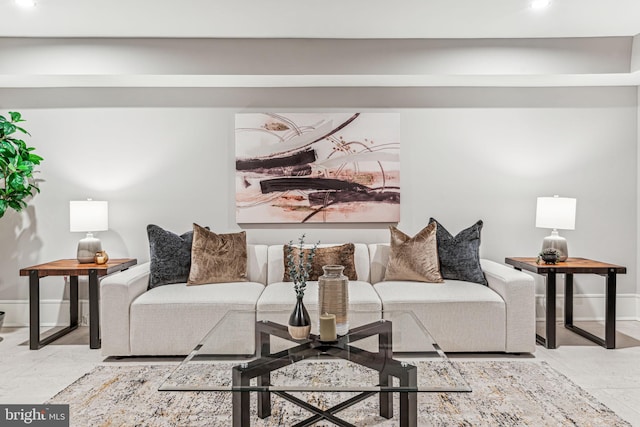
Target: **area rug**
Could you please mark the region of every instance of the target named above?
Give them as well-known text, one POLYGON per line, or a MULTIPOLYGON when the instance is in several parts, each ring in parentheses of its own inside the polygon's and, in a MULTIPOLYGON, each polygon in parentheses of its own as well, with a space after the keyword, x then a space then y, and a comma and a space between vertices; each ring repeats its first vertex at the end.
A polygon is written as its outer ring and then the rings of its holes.
MULTIPOLYGON (((418 426, 631 426, 584 390, 543 362, 517 361, 482 361, 478 362, 452 362, 473 389, 472 393, 418 393, 418 426)), ((175 367, 166 365, 107 366, 97 367, 52 398, 48 403, 70 404, 71 426, 231 426, 231 392, 162 392, 157 390, 175 367)), ((252 394, 252 426, 285 426, 292 425, 310 416, 308 412, 278 397, 272 397, 272 415, 262 421, 256 416, 255 394, 252 394)), ((378 399, 370 398, 338 414, 342 418, 358 426, 398 426, 398 401, 396 393, 394 419, 388 420, 378 416, 378 399)), ((299 395, 316 406, 329 407, 346 398, 344 393, 316 393, 306 392, 299 395)), ((226 373, 229 364, 215 367, 226 373)), ((315 426, 328 426, 333 424, 321 422, 315 426)))

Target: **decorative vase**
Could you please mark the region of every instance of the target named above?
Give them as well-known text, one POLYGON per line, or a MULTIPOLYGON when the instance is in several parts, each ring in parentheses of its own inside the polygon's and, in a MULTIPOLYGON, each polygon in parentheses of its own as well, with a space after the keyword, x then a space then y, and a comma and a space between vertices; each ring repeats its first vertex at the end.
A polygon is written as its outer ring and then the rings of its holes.
POLYGON ((348 278, 343 274, 344 266, 340 265, 326 265, 322 267, 324 274, 318 278, 319 300, 319 314, 334 314, 336 317, 336 333, 339 335, 346 335, 349 329, 348 314, 349 297, 348 292, 348 278))
POLYGON ((311 330, 311 320, 307 310, 303 302, 303 296, 297 296, 296 304, 293 311, 289 317, 288 328, 289 333, 293 339, 299 340, 308 338, 311 330))

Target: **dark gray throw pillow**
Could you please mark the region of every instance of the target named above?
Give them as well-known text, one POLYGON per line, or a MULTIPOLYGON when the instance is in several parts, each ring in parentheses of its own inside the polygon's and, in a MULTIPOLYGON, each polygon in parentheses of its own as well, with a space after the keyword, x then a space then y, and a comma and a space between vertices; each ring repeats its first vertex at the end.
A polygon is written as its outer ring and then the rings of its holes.
POLYGON ((461 231, 454 237, 437 221, 431 217, 429 223, 437 222, 437 231, 436 233, 441 273, 444 279, 451 279, 460 280, 487 285, 487 282, 481 267, 479 254, 480 238, 483 222, 481 219, 471 226, 461 231))
POLYGON ((179 236, 156 225, 148 224, 147 229, 150 251, 150 274, 149 289, 159 286, 176 283, 186 283, 189 276, 191 264, 191 253, 193 237, 193 231, 189 231, 179 236))

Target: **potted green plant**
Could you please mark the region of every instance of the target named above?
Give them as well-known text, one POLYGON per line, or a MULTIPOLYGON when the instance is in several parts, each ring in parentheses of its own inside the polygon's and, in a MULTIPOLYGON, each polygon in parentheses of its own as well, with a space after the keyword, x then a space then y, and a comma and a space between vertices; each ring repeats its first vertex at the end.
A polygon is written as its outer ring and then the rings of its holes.
POLYGON ((30 135, 26 130, 17 124, 25 121, 18 112, 9 112, 9 118, 0 115, 0 219, 8 209, 13 209, 18 212, 27 207, 25 199, 40 191, 33 179, 33 174, 35 166, 40 164, 43 158, 33 153, 34 148, 29 146, 21 139, 16 136, 20 134, 30 135))

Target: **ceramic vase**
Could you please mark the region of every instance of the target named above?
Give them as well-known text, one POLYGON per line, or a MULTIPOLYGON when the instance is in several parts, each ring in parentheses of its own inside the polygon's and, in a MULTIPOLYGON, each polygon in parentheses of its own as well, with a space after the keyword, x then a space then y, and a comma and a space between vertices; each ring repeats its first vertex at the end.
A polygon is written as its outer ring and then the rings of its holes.
POLYGON ((299 340, 306 339, 309 337, 311 329, 311 321, 307 310, 303 302, 303 296, 297 296, 296 304, 293 311, 289 317, 288 328, 289 333, 293 339, 299 340))
POLYGON ((324 274, 318 278, 319 300, 319 314, 334 314, 336 317, 336 333, 339 335, 346 335, 349 329, 348 314, 349 297, 348 292, 348 278, 343 274, 344 266, 340 265, 325 265, 323 268, 324 274))

